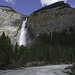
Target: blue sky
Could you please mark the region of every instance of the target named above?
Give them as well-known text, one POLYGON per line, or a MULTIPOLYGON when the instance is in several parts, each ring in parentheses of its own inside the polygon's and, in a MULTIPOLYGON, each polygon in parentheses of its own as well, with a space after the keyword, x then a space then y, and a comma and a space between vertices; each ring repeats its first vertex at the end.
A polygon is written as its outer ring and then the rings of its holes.
POLYGON ((75 7, 75 0, 0 0, 0 5, 7 6, 9 6, 16 10, 17 12, 23 14, 28 15, 37 10, 43 7, 44 6, 51 4, 58 1, 63 1, 69 4, 73 7, 75 7))

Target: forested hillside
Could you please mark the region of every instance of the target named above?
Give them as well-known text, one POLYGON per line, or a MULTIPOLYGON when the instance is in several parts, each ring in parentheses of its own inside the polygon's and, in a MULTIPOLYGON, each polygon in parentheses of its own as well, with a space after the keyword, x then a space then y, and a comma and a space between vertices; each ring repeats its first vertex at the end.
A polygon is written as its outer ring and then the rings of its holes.
POLYGON ((70 27, 68 30, 64 30, 59 32, 52 32, 48 34, 46 33, 42 34, 35 39, 30 46, 25 47, 23 46, 18 46, 17 42, 15 46, 11 44, 11 42, 8 36, 5 36, 5 35, 4 31, 2 35, 0 38, 0 69, 14 68, 26 66, 26 67, 31 66, 38 66, 50 64, 58 64, 65 63, 69 64, 67 63, 71 63, 75 62, 75 31, 74 27, 70 27))

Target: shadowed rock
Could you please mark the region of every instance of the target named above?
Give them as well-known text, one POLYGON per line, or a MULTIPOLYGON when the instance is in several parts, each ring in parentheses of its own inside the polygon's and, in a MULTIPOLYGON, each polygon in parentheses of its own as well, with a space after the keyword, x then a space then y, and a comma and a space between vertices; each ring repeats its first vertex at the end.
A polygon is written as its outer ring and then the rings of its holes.
POLYGON ((27 28, 30 29, 31 33, 35 36, 33 39, 40 35, 40 34, 53 32, 54 31, 59 31, 57 32, 64 30, 62 29, 67 29, 68 31, 69 27, 75 26, 75 9, 70 7, 70 5, 66 4, 65 3, 61 1, 62 2, 58 2, 51 5, 49 5, 38 10, 34 12, 30 15, 29 15, 27 23, 27 28))

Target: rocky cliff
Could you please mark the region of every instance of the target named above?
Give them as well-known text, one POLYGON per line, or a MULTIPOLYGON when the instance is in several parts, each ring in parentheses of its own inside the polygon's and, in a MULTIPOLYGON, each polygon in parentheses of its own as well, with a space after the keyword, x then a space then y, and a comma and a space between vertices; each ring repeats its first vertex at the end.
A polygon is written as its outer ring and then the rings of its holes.
POLYGON ((29 15, 27 23, 27 27, 29 30, 30 31, 31 31, 34 36, 34 38, 40 35, 41 34, 45 33, 49 33, 53 31, 60 31, 64 29, 67 29, 72 26, 75 26, 75 8, 71 8, 70 5, 66 4, 65 3, 61 1, 62 2, 58 2, 48 6, 44 7, 43 8, 38 10, 34 12, 30 15, 29 15))
POLYGON ((27 31, 27 35, 25 36, 27 36, 26 40, 27 38, 27 43, 31 43, 32 41, 33 40, 38 36, 41 34, 45 33, 49 33, 55 31, 59 31, 57 32, 64 30, 62 29, 67 29, 68 31, 69 27, 74 26, 75 26, 75 8, 71 8, 70 5, 66 4, 62 1, 60 2, 58 2, 51 5, 49 5, 38 10, 34 12, 28 16, 23 15, 16 12, 16 11, 9 7, 4 6, 0 6, 0 36, 4 31, 5 33, 5 34, 9 36, 11 39, 12 43, 15 43, 19 41, 19 39, 20 31, 23 20, 25 20, 26 17, 28 17, 28 19, 26 25, 27 31))
POLYGON ((18 42, 20 33, 20 31, 23 20, 25 20, 26 16, 24 15, 22 15, 16 12, 16 11, 9 7, 5 6, 0 6, 0 36, 4 31, 6 35, 8 35, 11 39, 12 43, 14 43, 18 42))

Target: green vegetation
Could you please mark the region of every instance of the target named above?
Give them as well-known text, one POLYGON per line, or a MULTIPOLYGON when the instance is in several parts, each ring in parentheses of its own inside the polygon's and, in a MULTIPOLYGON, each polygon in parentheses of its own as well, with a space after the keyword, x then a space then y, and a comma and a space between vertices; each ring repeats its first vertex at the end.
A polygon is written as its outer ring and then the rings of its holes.
POLYGON ((8 67, 9 63, 10 65, 11 63, 13 52, 13 45, 12 45, 10 40, 8 36, 5 36, 4 31, 2 35, 0 38, 0 69, 5 69, 3 68, 8 67))
POLYGON ((49 34, 43 34, 41 35, 37 38, 35 40, 30 47, 31 50, 29 51, 33 51, 34 54, 32 54, 34 58, 35 57, 34 61, 36 58, 38 61, 42 61, 47 62, 51 64, 66 63, 71 63, 75 61, 75 38, 74 40, 75 36, 75 33, 74 28, 70 28, 67 32, 67 30, 64 30, 60 32, 53 32, 49 34))
POLYGON ((74 27, 70 27, 70 29, 61 31, 59 32, 51 32, 50 34, 44 33, 46 34, 42 34, 35 39, 30 46, 26 47, 23 46, 23 45, 19 47, 17 43, 16 44, 15 46, 12 45, 10 40, 8 36, 5 36, 4 31, 1 37, 0 38, 0 69, 15 68, 25 66, 37 66, 51 64, 57 64, 66 63, 70 63, 75 62, 75 31, 74 27))

